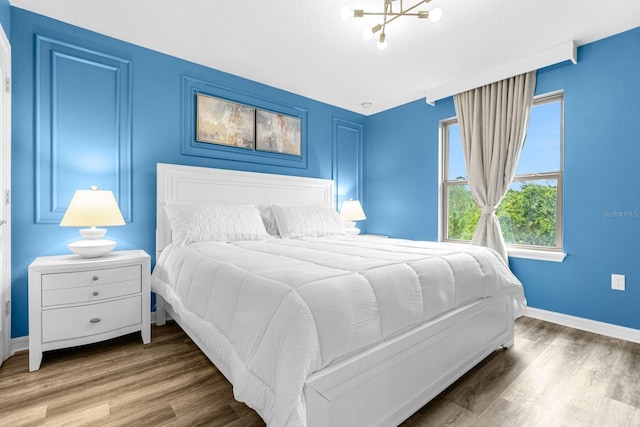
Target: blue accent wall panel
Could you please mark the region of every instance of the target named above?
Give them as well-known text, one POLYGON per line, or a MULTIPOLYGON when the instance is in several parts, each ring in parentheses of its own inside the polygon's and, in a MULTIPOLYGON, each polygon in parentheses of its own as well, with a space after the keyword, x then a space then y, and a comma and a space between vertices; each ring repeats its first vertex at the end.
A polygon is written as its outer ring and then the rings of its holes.
POLYGON ((364 130, 362 125, 337 118, 333 118, 333 128, 334 174, 333 178, 336 183, 336 205, 339 209, 344 201, 350 199, 359 200, 364 204, 363 193, 363 150, 364 130))
POLYGON ((155 253, 156 191, 156 164, 160 162, 331 179, 333 171, 333 118, 338 118, 364 126, 367 117, 320 102, 88 31, 11 6, 13 77, 12 157, 12 337, 28 335, 27 273, 29 264, 38 256, 70 253, 66 245, 80 238, 77 228, 59 227, 57 221, 73 189, 93 183, 102 187, 117 186, 122 190, 124 181, 130 179, 130 200, 121 194, 120 205, 130 212, 130 222, 120 227, 109 227, 107 236, 118 242, 116 249, 144 249, 153 257, 155 253), (215 157, 183 154, 184 129, 192 120, 183 109, 183 80, 185 76, 208 87, 221 88, 247 97, 263 108, 306 116, 304 166, 279 163, 276 155, 262 162, 218 152, 215 157), (46 50, 52 53, 55 59, 40 54, 46 50), (38 50, 38 40, 49 43, 38 50), (43 82, 40 78, 52 76, 51 82, 43 82), (41 206, 43 219, 36 221, 41 206), (128 134, 131 144, 124 143, 128 134), (48 96, 47 105, 41 103, 48 96))
POLYGON ((53 39, 36 35, 36 159, 36 223, 59 223, 76 189, 89 189, 94 184, 100 189, 113 191, 126 221, 131 221, 131 108, 130 61, 118 58, 53 39))
MULTIPOLYGON (((564 89, 564 204, 563 243, 567 258, 561 263, 512 258, 509 265, 522 282, 529 306, 640 330, 640 272, 638 268, 640 248, 640 214, 640 192, 637 187, 640 177, 640 80, 636 71, 640 68, 640 27, 633 30, 578 48, 578 65, 567 62, 538 71, 536 95, 564 89), (611 273, 626 274, 626 292, 611 290, 611 273)), ((456 114, 450 97, 432 107, 420 100, 369 117, 367 121, 366 160, 367 232, 410 238, 437 240, 438 178, 438 121, 456 114)))

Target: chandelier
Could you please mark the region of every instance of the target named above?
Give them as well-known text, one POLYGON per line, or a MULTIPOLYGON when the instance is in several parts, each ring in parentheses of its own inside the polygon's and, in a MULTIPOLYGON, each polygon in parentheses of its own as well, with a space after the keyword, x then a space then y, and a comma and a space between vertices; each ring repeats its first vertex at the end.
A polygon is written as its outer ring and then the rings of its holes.
POLYGON ((378 50, 384 50, 387 48, 386 29, 387 24, 402 16, 414 16, 420 19, 427 19, 434 23, 439 21, 442 17, 443 11, 439 6, 429 11, 425 10, 413 11, 420 6, 428 3, 432 0, 421 0, 412 6, 405 9, 402 0, 384 0, 384 10, 381 12, 367 12, 361 9, 353 9, 348 6, 342 7, 340 11, 340 19, 346 22, 352 18, 361 18, 365 16, 382 16, 382 22, 370 28, 366 28, 362 33, 364 40, 371 40, 375 34, 379 33, 377 44, 378 50), (394 3, 399 2, 399 10, 393 8, 394 3))

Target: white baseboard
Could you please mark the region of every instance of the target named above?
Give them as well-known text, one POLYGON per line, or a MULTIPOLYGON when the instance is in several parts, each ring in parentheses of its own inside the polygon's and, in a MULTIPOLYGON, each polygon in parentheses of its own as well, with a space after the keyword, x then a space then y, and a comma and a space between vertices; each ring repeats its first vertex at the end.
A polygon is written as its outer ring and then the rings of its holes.
POLYGON ((581 330, 632 342, 640 343, 640 330, 611 324, 564 314, 528 307, 525 316, 581 330))
POLYGON ((19 351, 28 350, 29 345, 29 341, 28 336, 21 336, 23 337, 19 337, 13 338, 11 340, 11 347, 10 354, 12 357, 15 353, 19 351))
MULTIPOLYGON (((11 338, 11 346, 10 355, 12 356, 19 351, 28 350, 29 346, 29 341, 28 336, 21 336, 23 337, 11 338)), ((156 320, 156 313, 157 312, 153 311, 150 318, 151 324, 155 324, 156 320)), ((169 316, 166 317, 169 318, 169 316)))

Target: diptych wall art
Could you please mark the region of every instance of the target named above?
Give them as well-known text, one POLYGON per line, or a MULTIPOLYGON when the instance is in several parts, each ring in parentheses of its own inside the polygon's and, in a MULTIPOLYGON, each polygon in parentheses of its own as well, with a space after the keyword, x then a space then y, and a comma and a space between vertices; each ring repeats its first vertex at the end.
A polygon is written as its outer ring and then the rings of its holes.
POLYGON ((196 103, 196 141, 294 156, 301 156, 302 134, 302 122, 300 118, 276 112, 259 109, 198 93, 196 103))

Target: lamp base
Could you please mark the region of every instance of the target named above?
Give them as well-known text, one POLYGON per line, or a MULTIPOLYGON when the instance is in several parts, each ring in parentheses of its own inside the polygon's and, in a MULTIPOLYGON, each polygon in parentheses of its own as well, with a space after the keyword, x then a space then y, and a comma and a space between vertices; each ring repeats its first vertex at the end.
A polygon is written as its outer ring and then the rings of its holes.
POLYGON ((356 235, 360 234, 361 230, 359 228, 355 227, 346 227, 345 230, 346 234, 351 235, 356 235))
POLYGON ((74 253, 85 258, 95 258, 103 256, 112 251, 116 245, 115 241, 104 239, 83 239, 68 245, 68 248, 74 253))
POLYGON ((93 227, 91 228, 80 229, 79 231, 81 235, 84 239, 102 239, 105 235, 108 229, 98 228, 93 227))

